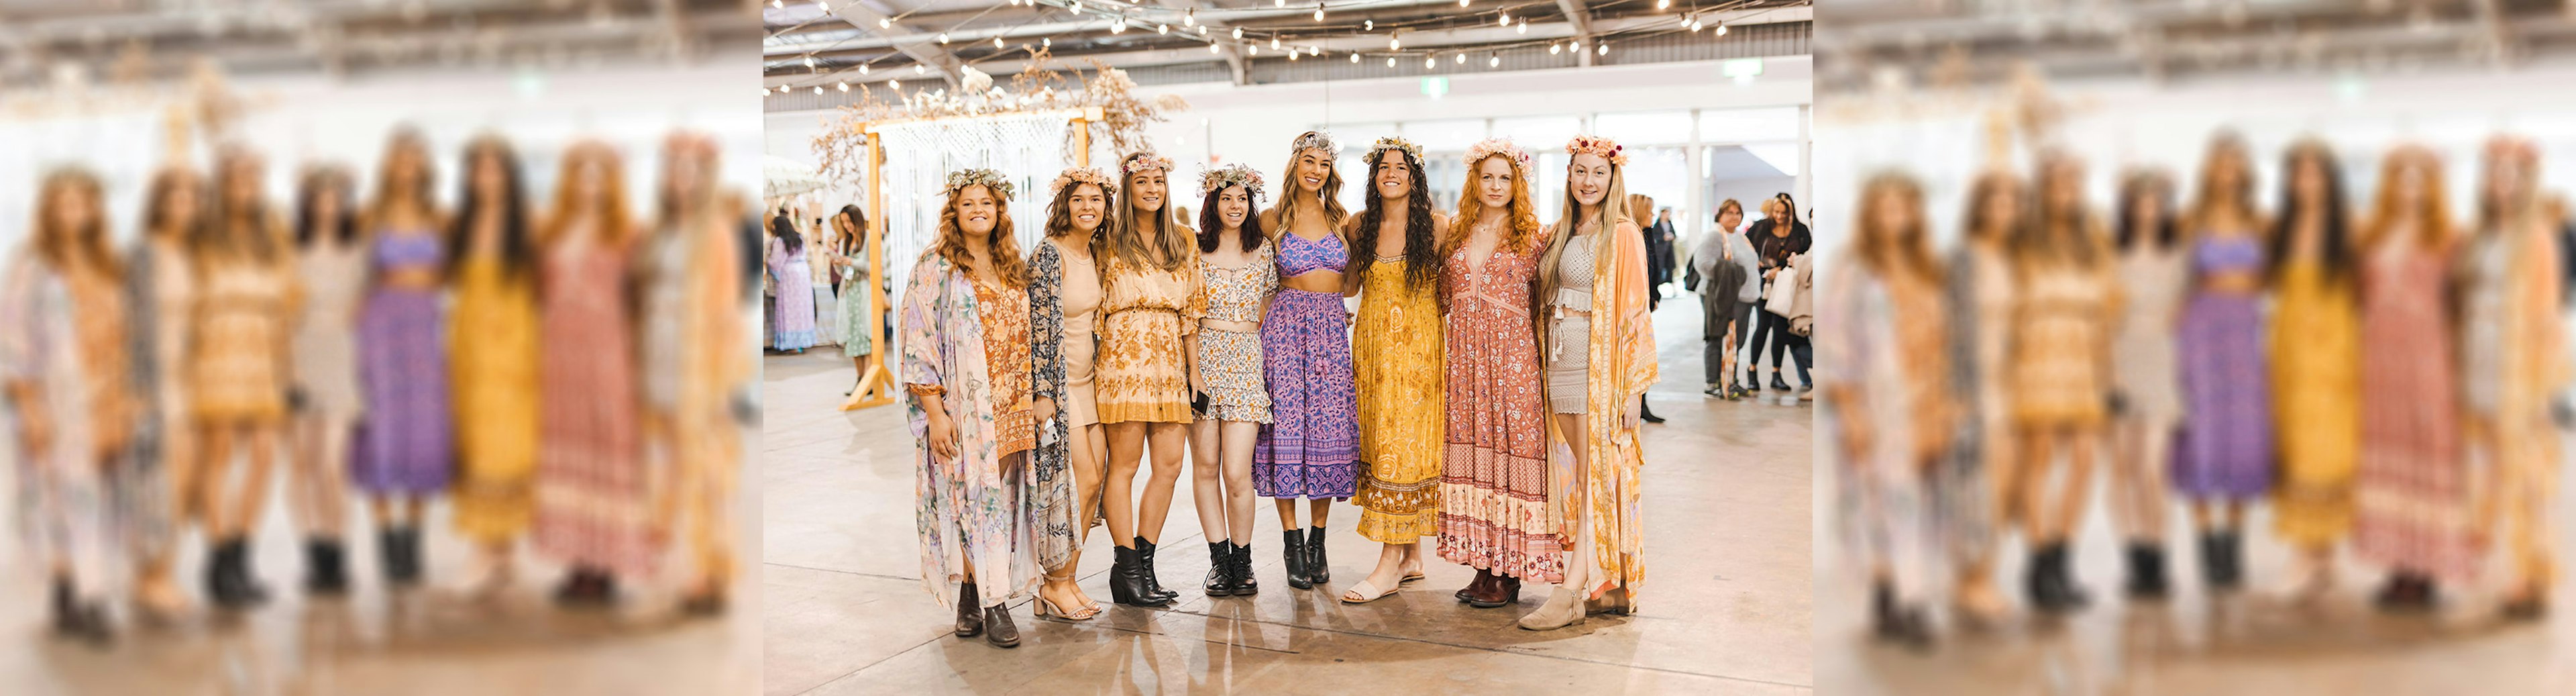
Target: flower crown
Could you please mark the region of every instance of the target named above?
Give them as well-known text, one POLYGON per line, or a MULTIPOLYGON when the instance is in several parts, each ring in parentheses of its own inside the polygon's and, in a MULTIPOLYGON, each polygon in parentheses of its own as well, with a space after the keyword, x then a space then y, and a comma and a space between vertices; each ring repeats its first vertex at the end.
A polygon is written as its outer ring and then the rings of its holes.
POLYGON ((1489 156, 1500 155, 1506 157, 1517 170, 1525 172, 1529 168, 1530 158, 1525 151, 1507 138, 1490 138, 1473 144, 1467 151, 1464 161, 1472 167, 1480 163, 1489 156))
POLYGON ((1389 150, 1401 150, 1407 153, 1414 162, 1421 162, 1423 158, 1422 151, 1419 146, 1396 136, 1384 136, 1377 139, 1372 145, 1367 157, 1368 164, 1372 167, 1382 154, 1389 150))
POLYGON ((1149 151, 1141 151, 1130 155, 1123 159, 1121 165, 1122 176, 1129 175, 1151 169, 1159 169, 1167 172, 1173 168, 1173 163, 1170 159, 1160 156, 1149 151))
POLYGON ((1078 184, 1090 184, 1100 187, 1104 192, 1114 190, 1108 177, 1101 169, 1088 167, 1071 167, 1063 170, 1049 185, 1049 198, 1060 197, 1064 191, 1078 184))
POLYGON ((1249 196, 1257 198, 1263 194, 1263 180, 1261 175, 1250 167, 1240 164, 1233 164, 1217 168, 1203 170, 1200 175, 1200 195, 1204 197, 1231 185, 1240 185, 1245 188, 1249 196))
POLYGON ((1292 145, 1292 154, 1308 149, 1319 149, 1329 153, 1338 153, 1338 145, 1329 134, 1322 131, 1308 131, 1296 138, 1292 145))
POLYGON ((998 198, 1006 200, 1012 198, 1014 187, 999 173, 990 169, 975 168, 955 171, 949 174, 943 191, 945 195, 954 196, 965 187, 982 184, 992 191, 998 198))
POLYGON ((1628 162, 1623 147, 1614 140, 1606 137, 1586 135, 1577 135, 1565 145, 1568 155, 1592 154, 1600 156, 1614 165, 1623 166, 1628 162))

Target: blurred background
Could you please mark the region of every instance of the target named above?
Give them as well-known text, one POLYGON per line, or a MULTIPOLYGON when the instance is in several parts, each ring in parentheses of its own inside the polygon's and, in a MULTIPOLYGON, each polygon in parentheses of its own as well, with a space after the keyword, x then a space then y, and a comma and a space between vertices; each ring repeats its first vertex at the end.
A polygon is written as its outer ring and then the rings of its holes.
MULTIPOLYGON (((2062 152, 2082 167, 2075 185, 2098 250, 2115 257, 2116 199, 2129 173, 2153 169, 2170 178, 2169 211, 2193 221, 2209 151, 2224 132, 2241 138, 2262 240, 2285 207, 2289 149, 2310 138, 2330 157, 2321 171, 2340 182, 2344 234, 2361 239, 2387 182, 2382 168, 2391 153, 2418 146, 2439 176, 2454 238, 2473 236, 2493 177, 2485 157, 2491 138, 2514 135, 2532 150, 2528 227, 2548 240, 2513 254, 2553 257, 2569 248, 2562 203, 2576 176, 2576 57, 2576 4, 2554 0, 2008 0, 1838 0, 1816 8, 1815 246, 1829 270, 1851 261, 1868 177, 1893 171, 1916 181, 1932 256, 1977 283, 2016 278, 2010 265, 1959 265, 1974 182, 1996 170, 2022 183, 2021 209, 2036 211, 2035 167, 2044 152, 2062 152)), ((2280 690, 2364 693, 2563 693, 2576 683, 2565 575, 2540 596, 2556 609, 2536 619, 2515 615, 2506 526, 2495 527, 2475 581, 2444 584, 2431 606, 2385 602, 2391 568, 2356 551, 2358 533, 2329 534, 2324 590, 2309 586, 2312 560, 2283 538, 2277 490, 2254 496, 2240 535, 2242 590, 2212 593, 2203 579, 2201 541, 2179 493, 2161 503, 2167 599, 2131 600, 2126 590, 2137 564, 2112 499, 2137 489, 2114 475, 2120 448, 2098 427, 2072 437, 2094 462, 2067 539, 2066 577, 2091 595, 2088 607, 2045 612, 2025 585, 2040 549, 2017 533, 1970 540, 1942 525, 1951 515, 1924 511, 1897 528, 1928 532, 1927 641, 1890 638, 1872 608, 1872 545, 1847 543, 1888 511, 1853 504, 1859 460, 1833 443, 1847 427, 1820 424, 1817 505, 1818 686, 1825 693, 2261 693, 2280 690), (1959 549, 1992 540, 1994 585, 2009 602, 1990 622, 1967 621, 1955 604, 1959 549)), ((2163 341, 2187 363, 2206 348, 2174 340, 2179 324, 2150 322, 2131 334, 2120 304, 2101 303, 2090 326, 2106 344, 2093 397, 2137 403, 2126 382, 2137 347, 2163 341)), ((2464 470, 2541 497, 2542 550, 2567 557, 2569 520, 2563 455, 2530 464, 2531 477, 2500 476, 2488 459, 2464 470)), ((2233 383, 2273 382, 2317 359, 2313 346, 2355 336, 2292 331, 2270 335, 2271 370, 2231 376, 2233 383)), ((2483 280, 2459 244, 2433 263, 2439 279, 2411 298, 2456 303, 2483 280)), ((2141 285, 2123 264, 2101 276, 2111 296, 2183 310, 2171 290, 2141 285)), ((2327 393, 2295 385, 2276 395, 2282 404, 2315 396, 2368 412, 2391 396, 2349 383, 2327 393)), ((2470 318, 2461 325, 2421 324, 2472 354, 2502 345, 2470 318)), ((2025 327, 1987 303, 1966 310, 1952 297, 1943 320, 2025 327)), ((2282 285, 2262 282, 2253 301, 2267 327, 2281 327, 2282 285)), ((2506 380, 2548 392, 2563 417, 2564 380, 2535 375, 2506 380)), ((2303 416, 2281 416, 2279 438, 2306 441, 2321 431, 2303 416)), ((2565 303, 2553 299, 2536 331, 2563 335, 2565 303)), ((2528 436, 2539 446, 2564 441, 2564 417, 2528 436)), ((1898 486, 1942 500, 1929 473, 1898 486)), ((2563 286, 2565 266, 2545 261, 2513 276, 2556 275, 2563 286)), ((2349 502, 2356 482, 2349 472, 2325 486, 2349 502)), ((1905 370, 1949 370, 1950 361, 1899 361, 1905 370)), ((2000 406, 1955 390, 1950 405, 2000 406)), ((2341 321, 2372 321, 2346 297, 2341 321)), ((1825 365, 1820 370, 1855 379, 1859 366, 1825 365)), ((2461 367, 2427 358, 2420 370, 2455 371, 2461 367)), ((2365 357, 2386 344, 2374 338, 2357 348, 2365 357)), ((2158 282, 2189 287, 2192 275, 2158 282)), ((2053 482, 2042 499, 2063 499, 2053 482)), ((1984 368, 2012 369, 2017 357, 1984 368)), ((1957 470, 1944 458, 1931 471, 1957 470)))
MULTIPOLYGON (((254 194, 289 225, 305 173, 325 164, 349 173, 350 208, 372 208, 392 136, 406 128, 420 135, 430 210, 453 215, 466 183, 468 141, 488 135, 510 145, 531 226, 551 215, 567 155, 577 143, 598 143, 618 166, 628 217, 640 231, 662 231, 665 137, 694 133, 713 166, 701 179, 734 204, 724 235, 753 226, 762 126, 752 92, 761 3, 744 0, 116 0, 75 3, 0 1, 0 246, 24 253, 39 206, 39 185, 50 172, 75 167, 97 178, 107 246, 121 258, 143 244, 147 191, 155 173, 174 166, 212 173, 218 148, 232 145, 265 159, 254 194)), ((294 449, 279 449, 263 507, 249 512, 249 568, 271 597, 259 606, 221 610, 204 581, 217 563, 214 541, 190 529, 176 538, 175 574, 188 608, 153 622, 128 606, 129 577, 105 578, 106 637, 60 629, 42 554, 14 532, 0 544, 0 685, 1 693, 297 694, 302 693, 744 693, 758 685, 758 612, 737 610, 704 618, 680 605, 691 573, 674 570, 626 577, 606 610, 558 607, 562 559, 519 541, 515 581, 489 592, 475 546, 459 536, 445 491, 436 491, 413 539, 424 566, 418 586, 393 590, 380 567, 378 531, 357 488, 346 489, 348 595, 324 599, 302 589, 312 559, 288 510, 294 449)), ((729 489, 712 471, 670 485, 725 501, 704 526, 756 556, 756 524, 756 489, 729 489)), ((52 493, 13 427, 0 513, 45 525, 52 493)), ((754 375, 755 293, 737 295, 741 360, 726 380, 754 375)), ((749 392, 734 387, 722 415, 693 421, 748 439, 749 392)), ((634 350, 642 339, 632 334, 544 344, 553 355, 634 350)), ((303 271, 271 267, 272 278, 303 289, 307 304, 332 288, 303 271)), ((454 308, 458 288, 437 283, 431 321, 454 308)), ((649 563, 677 568, 685 530, 649 563)), ((758 607, 757 582, 742 581, 732 604, 758 607)), ((671 471, 667 459, 647 459, 652 473, 671 471)), ((627 265, 649 265, 640 243, 627 265)), ((151 319, 186 322, 182 311, 151 319)), ((733 577, 757 578, 754 563, 733 577)))

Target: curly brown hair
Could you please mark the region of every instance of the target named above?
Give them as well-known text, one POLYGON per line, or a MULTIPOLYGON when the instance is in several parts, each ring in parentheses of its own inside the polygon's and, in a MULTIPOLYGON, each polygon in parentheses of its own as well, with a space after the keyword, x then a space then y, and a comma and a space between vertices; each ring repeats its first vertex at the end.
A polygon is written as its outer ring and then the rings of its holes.
POLYGON ((996 201, 996 220, 987 240, 989 253, 995 269, 1010 288, 1025 288, 1028 284, 1028 272, 1012 233, 1012 222, 1008 209, 1009 201, 979 184, 961 188, 949 194, 942 206, 938 225, 939 235, 932 252, 946 260, 960 272, 972 276, 973 260, 966 244, 966 233, 959 224, 957 212, 966 192, 975 189, 985 189, 996 201))

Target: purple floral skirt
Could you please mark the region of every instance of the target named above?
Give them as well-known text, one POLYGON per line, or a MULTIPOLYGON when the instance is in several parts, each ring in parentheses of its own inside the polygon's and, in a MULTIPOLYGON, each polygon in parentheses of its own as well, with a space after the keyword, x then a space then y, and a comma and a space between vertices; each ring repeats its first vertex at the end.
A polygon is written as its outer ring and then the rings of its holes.
POLYGON ((1356 395, 1346 310, 1341 295, 1282 288, 1276 294, 1261 327, 1265 381, 1271 397, 1273 422, 1262 427, 1255 446, 1253 475, 1257 495, 1275 498, 1347 498, 1356 493, 1357 455, 1356 395))

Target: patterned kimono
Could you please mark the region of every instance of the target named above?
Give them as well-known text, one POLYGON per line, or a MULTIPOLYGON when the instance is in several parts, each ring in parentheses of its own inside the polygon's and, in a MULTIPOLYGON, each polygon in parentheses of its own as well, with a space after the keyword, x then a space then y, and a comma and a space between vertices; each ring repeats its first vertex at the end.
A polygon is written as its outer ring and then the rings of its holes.
POLYGON ((1842 264, 1827 280, 1821 320, 1830 323, 1819 332, 1835 338, 1820 343, 1834 400, 1826 403, 1836 432, 1859 420, 1871 438, 1866 451, 1847 451, 1839 431, 1826 436, 1841 460, 1835 479, 1844 531, 1855 559, 1888 569, 1895 596, 1909 605, 1925 601, 1941 564, 1940 539, 1946 529, 1935 521, 1941 492, 1921 465, 1951 450, 1945 439, 1954 427, 1947 404, 1949 367, 1944 364, 1945 333, 1939 289, 1916 279, 1910 287, 1854 261, 1842 264))
MULTIPOLYGON (((916 511, 924 586, 944 607, 954 602, 969 562, 979 571, 978 602, 988 607, 1027 596, 1041 578, 1041 536, 1070 536, 1070 514, 1042 521, 1040 505, 1052 496, 1071 497, 1064 492, 1042 493, 1035 466, 1026 465, 1038 439, 1030 403, 1035 396, 1055 397, 1052 383, 1042 395, 1032 369, 1029 296, 1009 288, 987 289, 933 250, 925 254, 910 275, 899 306, 898 331, 907 420, 916 444, 916 511), (939 399, 956 432, 958 456, 944 464, 933 456, 928 439, 927 399, 939 399)), ((1056 486, 1069 485, 1069 477, 1053 476, 1056 486)), ((1070 548, 1070 538, 1044 542, 1070 548)))
POLYGON ((0 273, 0 384, 20 384, 32 390, 32 403, 8 403, 12 438, 16 442, 17 504, 32 564, 66 563, 72 592, 83 601, 104 599, 118 574, 120 516, 109 500, 116 469, 102 465, 121 456, 123 428, 105 426, 130 422, 121 303, 114 282, 97 278, 86 282, 61 274, 40 259, 32 248, 23 247, 0 273), (42 450, 30 447, 24 438, 32 413, 50 428, 50 440, 42 450))
POLYGON ((1037 512, 1038 563, 1043 570, 1061 566, 1074 549, 1078 501, 1074 495, 1073 476, 1069 469, 1069 426, 1072 416, 1065 393, 1066 373, 1063 345, 1065 338, 1061 292, 1064 264, 1055 244, 1038 243, 1030 268, 1029 300, 1033 398, 1048 398, 1056 403, 1056 416, 1039 425, 1040 435, 1033 459, 1036 490, 1033 506, 1037 512))
POLYGON ((1570 457, 1552 465, 1551 509, 1561 509, 1560 528, 1569 531, 1589 529, 1592 558, 1571 558, 1569 563, 1593 563, 1593 585, 1585 594, 1585 599, 1599 599, 1610 589, 1624 589, 1629 610, 1636 608, 1642 579, 1642 522, 1638 514, 1643 452, 1638 432, 1623 417, 1659 375, 1643 270, 1645 252, 1640 234, 1609 234, 1612 252, 1596 254, 1596 291, 1592 293, 1592 323, 1584 420, 1590 437, 1573 445, 1588 448, 1589 472, 1576 472, 1570 457), (1564 504, 1579 498, 1586 504, 1580 509, 1564 504))
POLYGON ((147 239, 138 243, 125 264, 130 370, 138 411, 126 469, 120 473, 113 499, 128 519, 128 549, 147 557, 160 557, 177 537, 178 516, 168 478, 169 464, 193 456, 191 426, 183 411, 187 402, 181 377, 193 287, 189 264, 178 252, 180 245, 147 239))

